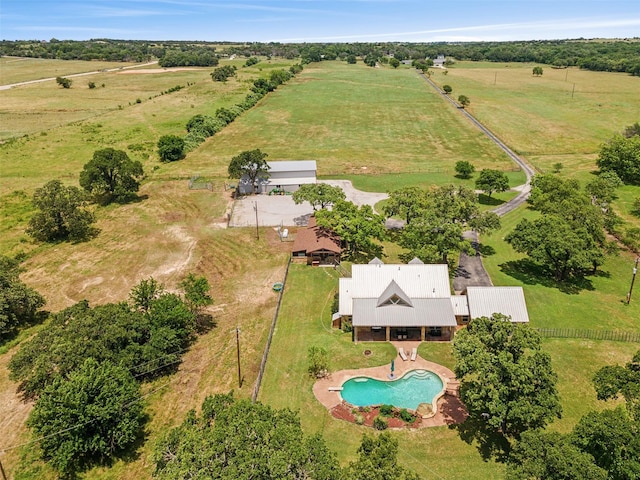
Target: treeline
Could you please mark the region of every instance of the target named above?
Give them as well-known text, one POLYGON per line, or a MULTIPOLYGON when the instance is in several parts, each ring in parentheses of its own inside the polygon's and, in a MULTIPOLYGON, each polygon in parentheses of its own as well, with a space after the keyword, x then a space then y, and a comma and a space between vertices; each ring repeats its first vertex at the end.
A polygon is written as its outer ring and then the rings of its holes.
POLYGON ((301 58, 303 63, 340 59, 345 61, 350 57, 384 58, 392 54, 398 61, 432 59, 441 54, 459 60, 505 62, 533 62, 560 67, 575 66, 588 70, 622 72, 640 76, 640 38, 619 40, 588 40, 584 39, 504 42, 426 43, 246 43, 241 45, 222 42, 181 42, 167 41, 159 42, 98 39, 86 41, 62 41, 54 39, 48 42, 32 41, 0 41, 0 55, 10 55, 28 57, 87 60, 126 61, 144 61, 158 59, 161 66, 214 66, 218 56, 236 55, 248 58, 258 56, 291 58, 301 58), (215 47, 222 45, 218 52, 215 47))

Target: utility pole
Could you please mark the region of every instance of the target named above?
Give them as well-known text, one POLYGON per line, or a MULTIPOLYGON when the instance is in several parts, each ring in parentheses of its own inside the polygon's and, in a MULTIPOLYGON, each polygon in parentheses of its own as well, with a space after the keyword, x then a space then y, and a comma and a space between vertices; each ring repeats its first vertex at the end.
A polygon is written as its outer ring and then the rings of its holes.
POLYGON ((253 208, 255 212, 256 224, 256 235, 258 241, 259 239, 259 234, 258 215, 257 202, 254 201, 253 204, 253 208))
POLYGON ((239 337, 240 331, 239 327, 236 327, 236 332, 237 354, 237 358, 238 376, 238 380, 239 388, 241 388, 242 384, 241 368, 240 359, 240 342, 239 337))
POLYGON ((638 268, 638 265, 640 261, 640 257, 637 257, 635 261, 635 265, 634 265, 631 283, 629 291, 627 295, 627 305, 629 305, 634 284, 638 268))
POLYGON ((575 88, 575 83, 573 83, 572 93, 571 97, 573 100, 574 96, 575 88))
POLYGON ((495 72, 494 81, 494 85, 496 85, 497 77, 497 72, 495 72))
POLYGON ((7 480, 7 479, 1 460, 0 462, 0 471, 3 480, 7 480))

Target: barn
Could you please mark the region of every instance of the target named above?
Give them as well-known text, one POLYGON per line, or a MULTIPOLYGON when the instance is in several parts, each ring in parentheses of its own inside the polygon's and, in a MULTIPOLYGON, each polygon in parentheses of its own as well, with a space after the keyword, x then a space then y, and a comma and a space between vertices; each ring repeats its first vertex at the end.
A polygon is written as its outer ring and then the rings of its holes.
MULTIPOLYGON (((295 192, 302 184, 315 184, 317 181, 317 165, 315 160, 301 160, 299 161, 276 161, 268 162, 269 168, 269 178, 258 178, 256 188, 258 193, 268 193, 275 190, 282 192, 295 192)), ((240 194, 250 194, 254 193, 254 186, 250 185, 249 179, 245 176, 240 179, 238 187, 240 194)))

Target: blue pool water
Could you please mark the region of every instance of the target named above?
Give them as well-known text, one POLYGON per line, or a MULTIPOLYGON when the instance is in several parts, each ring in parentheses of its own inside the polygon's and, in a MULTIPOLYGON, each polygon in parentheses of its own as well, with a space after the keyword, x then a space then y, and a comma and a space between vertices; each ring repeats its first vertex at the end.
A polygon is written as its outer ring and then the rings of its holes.
POLYGON ((432 372, 425 370, 412 370, 399 379, 391 381, 382 381, 366 377, 358 377, 350 379, 342 385, 343 389, 340 393, 343 399, 354 406, 366 406, 382 404, 394 405, 399 408, 417 409, 420 403, 432 403, 434 397, 443 390, 443 383, 439 376, 432 372))

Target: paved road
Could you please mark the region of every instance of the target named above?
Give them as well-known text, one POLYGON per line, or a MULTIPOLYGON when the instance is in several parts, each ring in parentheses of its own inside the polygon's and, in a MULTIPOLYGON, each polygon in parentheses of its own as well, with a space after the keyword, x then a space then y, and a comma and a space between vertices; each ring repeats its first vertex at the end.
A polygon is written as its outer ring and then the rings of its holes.
MULTIPOLYGON (((448 101, 457 108, 460 113, 464 115, 501 149, 526 173, 526 183, 516 188, 521 192, 511 200, 492 210, 498 215, 502 216, 516 209, 526 201, 530 193, 530 181, 535 172, 527 163, 507 146, 494 134, 463 108, 448 95, 443 92, 431 79, 422 73, 419 74, 439 93, 448 101)), ((476 250, 476 256, 470 256, 463 252, 460 255, 458 268, 456 270, 453 281, 454 291, 459 294, 469 286, 491 286, 492 282, 482 262, 482 258, 478 250, 479 244, 477 233, 472 231, 466 231, 463 236, 471 241, 476 250)))
POLYGON ((457 108, 460 113, 464 115, 486 135, 491 140, 500 148, 525 172, 526 178, 526 183, 518 188, 521 192, 511 200, 493 210, 497 214, 501 216, 513 210, 525 202, 530 193, 530 184, 531 178, 535 172, 527 163, 507 146, 494 134, 482 124, 466 110, 463 108, 448 95, 443 92, 431 79, 424 74, 420 73, 424 80, 426 81, 449 102, 457 108))

